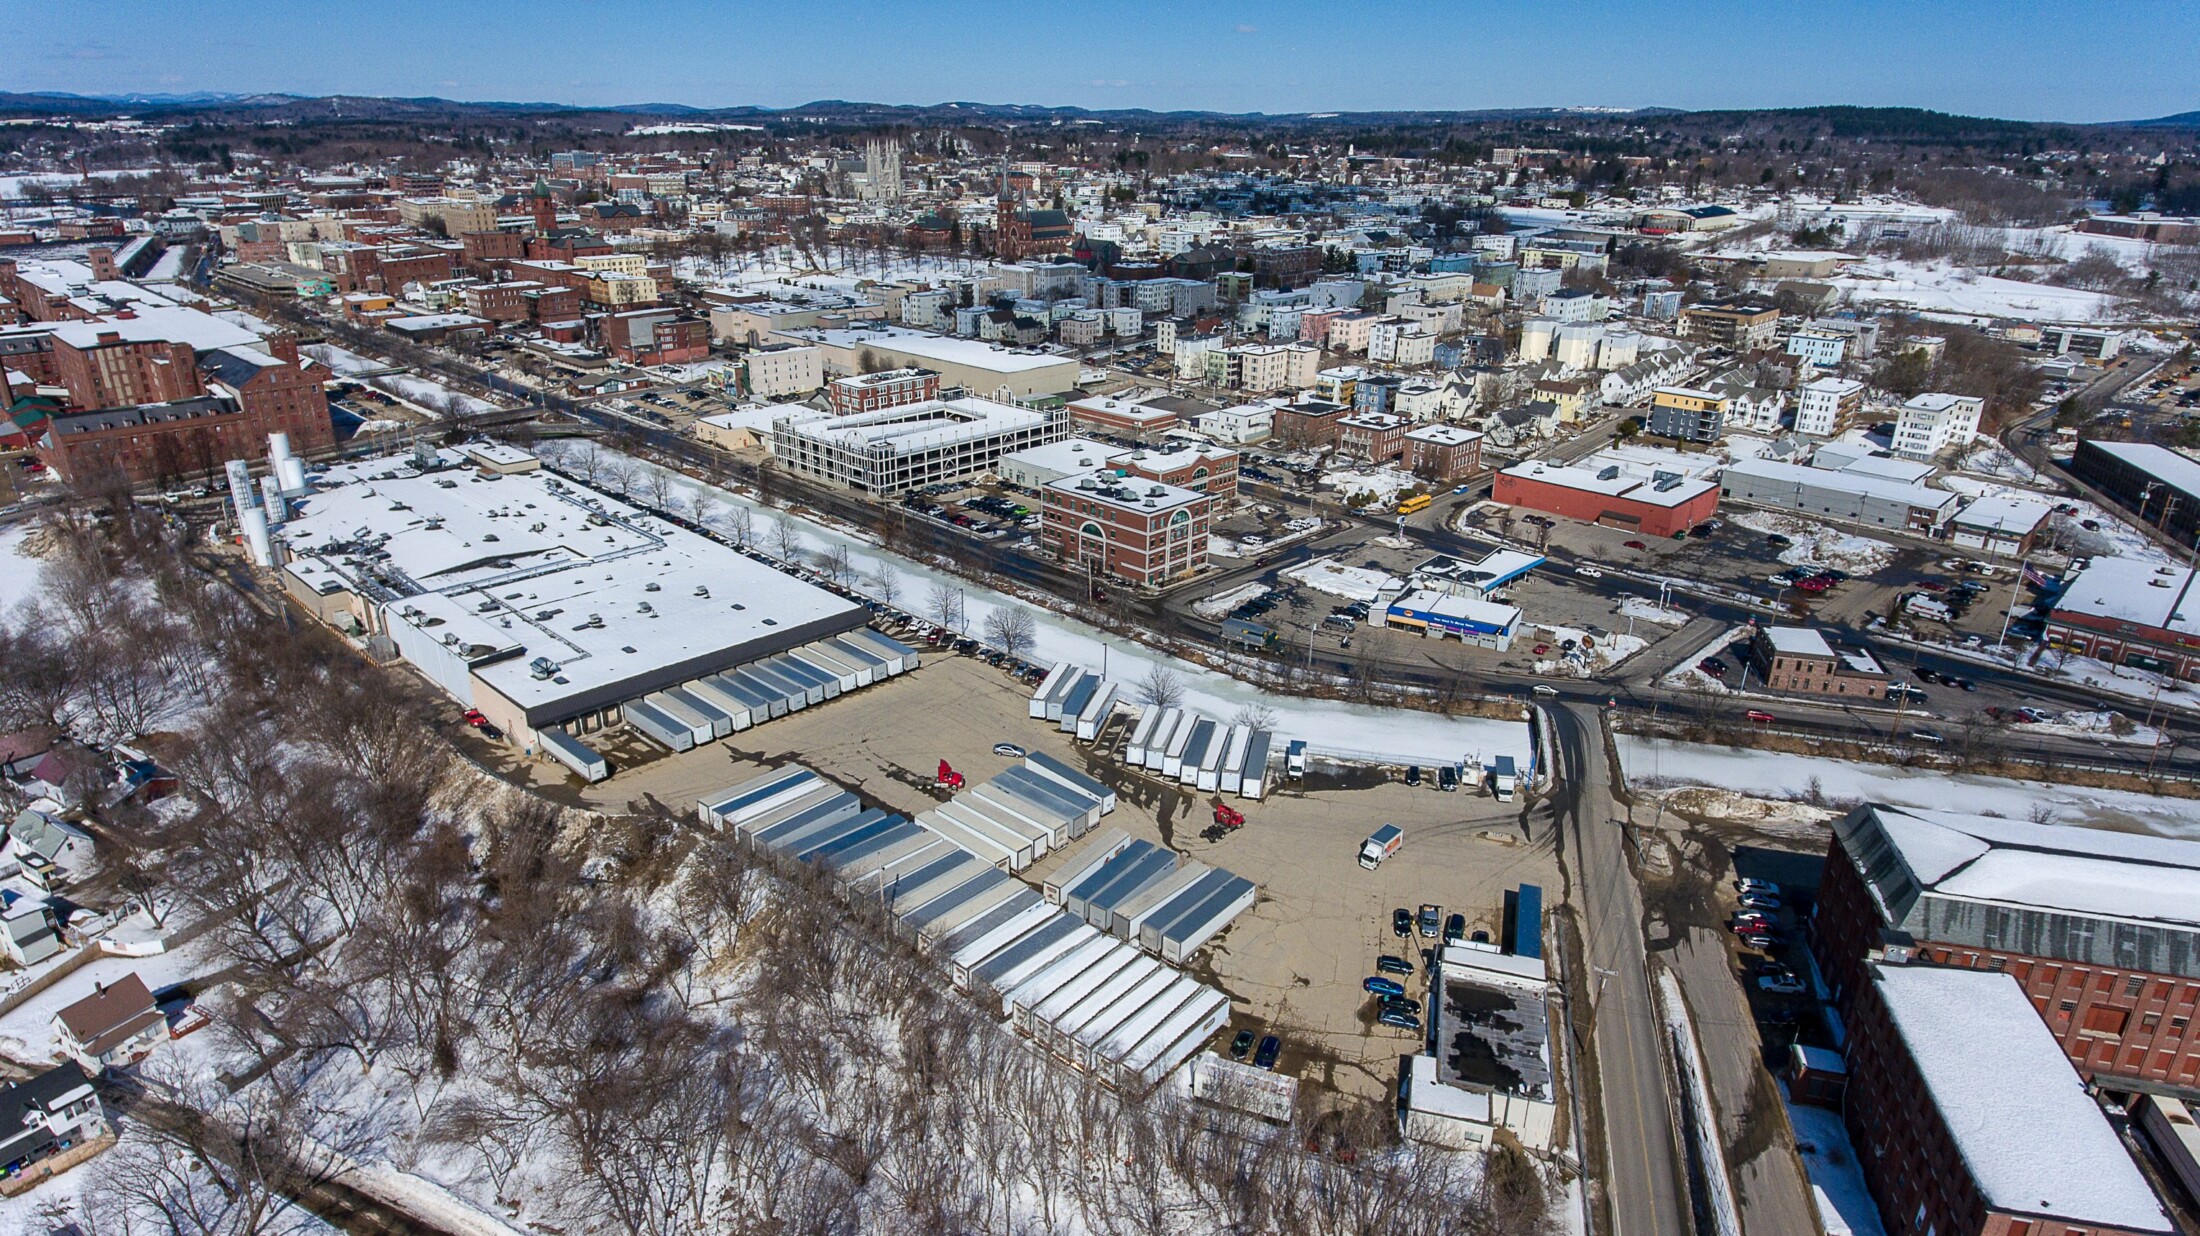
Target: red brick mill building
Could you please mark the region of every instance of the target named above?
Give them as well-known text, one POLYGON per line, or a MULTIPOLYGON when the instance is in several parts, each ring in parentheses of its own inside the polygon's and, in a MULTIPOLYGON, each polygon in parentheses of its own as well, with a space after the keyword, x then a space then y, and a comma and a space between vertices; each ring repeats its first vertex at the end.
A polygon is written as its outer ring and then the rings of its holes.
POLYGON ((1848 1034, 1850 1084, 1845 1112, 1859 1157, 1892 1236, 1962 1233, 2001 1236, 2094 1236, 2169 1230, 2124 1216, 2092 1215, 2067 1196, 2050 1212, 1994 1186, 1993 1164, 1970 1161, 1998 1127, 2031 1123, 2034 1142, 2095 1138, 2082 1106, 2068 1102, 2062 1088, 2086 1083, 2113 1094, 2136 1088, 2200 1098, 2200 1041, 2191 1024, 2200 998, 2200 842, 1874 804, 1839 820, 1810 921, 1811 952, 1848 1034), (1931 1003, 1968 981, 1956 1003, 1963 1016, 1930 1017, 1931 1003), (2007 1083, 1993 1100, 1951 1093, 1965 1086, 1985 1092, 1996 1076, 2007 1083), (1960 1040, 1952 1050, 1923 1028, 1937 1021, 1960 1040), (1994 1077, 1965 1079, 1967 1062, 1984 1060, 1994 1077), (2045 1127, 2035 1105, 2058 1109, 2057 1127, 2045 1127))

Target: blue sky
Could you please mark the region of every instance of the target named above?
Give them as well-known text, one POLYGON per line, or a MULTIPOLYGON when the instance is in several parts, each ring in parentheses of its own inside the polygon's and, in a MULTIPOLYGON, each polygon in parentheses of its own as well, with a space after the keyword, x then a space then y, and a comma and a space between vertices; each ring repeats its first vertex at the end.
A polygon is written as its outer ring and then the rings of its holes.
POLYGON ((1753 0, 1543 0, 1353 3, 1092 0, 1086 3, 863 3, 701 0, 0 0, 10 54, 0 58, 0 89, 84 92, 288 91, 609 104, 643 102, 785 106, 827 98, 896 103, 951 101, 1269 112, 1546 106, 1778 107, 1830 103, 1913 106, 2022 119, 2118 120, 2200 109, 2192 49, 2200 45, 2200 5, 2107 0, 1753 0))

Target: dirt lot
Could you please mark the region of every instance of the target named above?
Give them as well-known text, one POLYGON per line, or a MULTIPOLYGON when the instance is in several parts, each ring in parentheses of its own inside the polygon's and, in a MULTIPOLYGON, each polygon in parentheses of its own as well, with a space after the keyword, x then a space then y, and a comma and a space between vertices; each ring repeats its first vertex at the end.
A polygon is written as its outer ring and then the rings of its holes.
MULTIPOLYGON (((1194 960, 1191 970, 1232 995, 1234 1019, 1219 1044, 1241 1027, 1284 1037, 1281 1070, 1357 1095, 1378 1099, 1395 1083, 1398 1057, 1415 1050, 1413 1036, 1374 1024, 1371 1000, 1359 988, 1380 952, 1417 956, 1426 940, 1399 941, 1390 934, 1390 911, 1429 902, 1466 915, 1469 928, 1496 932, 1504 892, 1524 881, 1558 889, 1549 835, 1540 827, 1524 839, 1519 804, 1500 804, 1485 795, 1408 787, 1379 770, 1357 769, 1309 779, 1256 802, 1233 800, 1247 815, 1247 826, 1212 843, 1200 838, 1211 817, 1210 797, 1131 771, 1027 716, 1028 688, 973 658, 931 655, 919 671, 804 710, 692 752, 641 760, 638 742, 612 780, 586 789, 543 763, 524 765, 536 786, 556 796, 611 811, 653 799, 686 815, 700 796, 792 760, 814 767, 870 801, 910 815, 941 801, 931 782, 942 757, 976 783, 1013 763, 990 749, 1003 740, 1067 758, 1117 788, 1121 806, 1102 822, 1245 876, 1260 887, 1259 902, 1194 960), (1373 873, 1356 866, 1356 848, 1374 827, 1388 821, 1406 829, 1405 847, 1373 873)), ((1074 844, 1023 873, 1034 884, 1079 854, 1074 844)), ((1120 726, 1099 745, 1108 751, 1121 744, 1120 726)))

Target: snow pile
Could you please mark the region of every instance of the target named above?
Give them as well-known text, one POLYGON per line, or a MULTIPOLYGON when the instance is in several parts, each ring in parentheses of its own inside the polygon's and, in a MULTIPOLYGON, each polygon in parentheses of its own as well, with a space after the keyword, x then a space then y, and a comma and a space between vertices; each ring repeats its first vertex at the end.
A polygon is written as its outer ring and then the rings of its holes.
POLYGON ((1405 581, 1378 570, 1344 566, 1333 558, 1320 558, 1280 572, 1282 577, 1303 583, 1317 591, 1355 601, 1374 602, 1383 591, 1402 588, 1405 581))
POLYGON ((1690 621, 1689 616, 1681 611, 1661 606, 1647 598, 1629 597, 1622 600, 1615 610, 1617 616, 1664 625, 1681 626, 1690 621))
POLYGON ((1539 638, 1550 645, 1552 658, 1536 661, 1536 673, 1586 678, 1616 666, 1647 646, 1647 641, 1641 637, 1622 634, 1610 635, 1593 635, 1577 628, 1561 626, 1538 626, 1539 638), (1567 640, 1574 641, 1575 647, 1569 651, 1562 648, 1567 640))
POLYGON ((1984 476, 2029 483, 2038 481, 2037 473, 2032 467, 2000 443, 1988 440, 1963 457, 1957 465, 1959 470, 1984 476))
POLYGON ((1759 511, 1744 511, 1731 516, 1733 522, 1750 530, 1787 536, 1794 542, 1780 552, 1779 560, 1789 565, 1837 568, 1854 576, 1868 575, 1888 566, 1896 548, 1890 543, 1791 516, 1759 511))
POLYGON ((1210 535, 1208 539, 1208 553, 1212 557, 1240 558, 1246 556, 1243 546, 1237 541, 1226 537, 1210 535))
POLYGON ((1365 470, 1337 470, 1324 473, 1321 479, 1322 486, 1335 490, 1348 502, 1361 499, 1370 504, 1393 504, 1401 493, 1422 484, 1419 478, 1393 468, 1376 468, 1365 470))
POLYGON ((33 524, 20 523, 0 530, 0 619, 6 618, 19 605, 40 595, 43 561, 27 552, 26 543, 32 534, 33 524))
POLYGON ((1238 607, 1267 595, 1272 590, 1266 585, 1256 581, 1192 603, 1192 610, 1203 617, 1212 619, 1222 617, 1238 607))

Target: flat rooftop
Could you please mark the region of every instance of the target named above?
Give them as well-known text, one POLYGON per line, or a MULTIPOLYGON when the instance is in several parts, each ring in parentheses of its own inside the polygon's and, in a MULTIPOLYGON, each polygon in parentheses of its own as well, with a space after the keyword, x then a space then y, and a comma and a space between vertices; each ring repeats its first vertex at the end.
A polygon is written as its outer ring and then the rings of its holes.
POLYGON ((2074 614, 2187 634, 2200 634, 2200 582, 2189 568, 2159 565, 2138 559, 2098 556, 2070 578, 2053 608, 2056 615, 2074 614))
POLYGON ((1441 969, 1434 993, 1436 1078, 1450 1086, 1503 1092, 1548 1101, 1553 1095, 1547 1011, 1542 983, 1524 978, 1513 982, 1488 971, 1488 978, 1472 977, 1447 962, 1441 969))
POLYGON ((1058 366, 1075 366, 1078 360, 1071 356, 1015 349, 980 340, 941 335, 900 327, 864 328, 853 327, 836 329, 798 328, 774 332, 794 342, 814 342, 841 348, 882 348, 930 360, 1005 373, 1027 372, 1058 366))
POLYGON ((832 444, 850 452, 867 453, 881 445, 897 455, 912 454, 998 435, 1046 427, 1051 422, 1047 413, 984 399, 962 398, 951 400, 931 400, 840 416, 813 411, 808 417, 789 417, 789 426, 803 437, 832 444))
POLYGON ((579 484, 542 472, 498 476, 465 468, 459 451, 444 450, 437 470, 422 472, 407 457, 329 468, 279 535, 292 554, 312 560, 317 579, 333 578, 449 647, 454 636, 475 678, 525 709, 532 724, 552 722, 864 624, 863 607, 579 484))
POLYGON ((2020 1216, 2044 1216, 2080 1225, 2149 1233, 2174 1231, 2151 1189, 2016 979, 2005 973, 1952 968, 1882 966, 1874 983, 1967 1169, 1990 1208, 2020 1216))
POLYGON ((1661 490, 1650 477, 1633 474, 1621 464, 1590 466, 1529 461, 1504 469, 1504 475, 1656 506, 1671 507, 1680 505, 1719 487, 1712 481, 1681 476, 1661 490))

